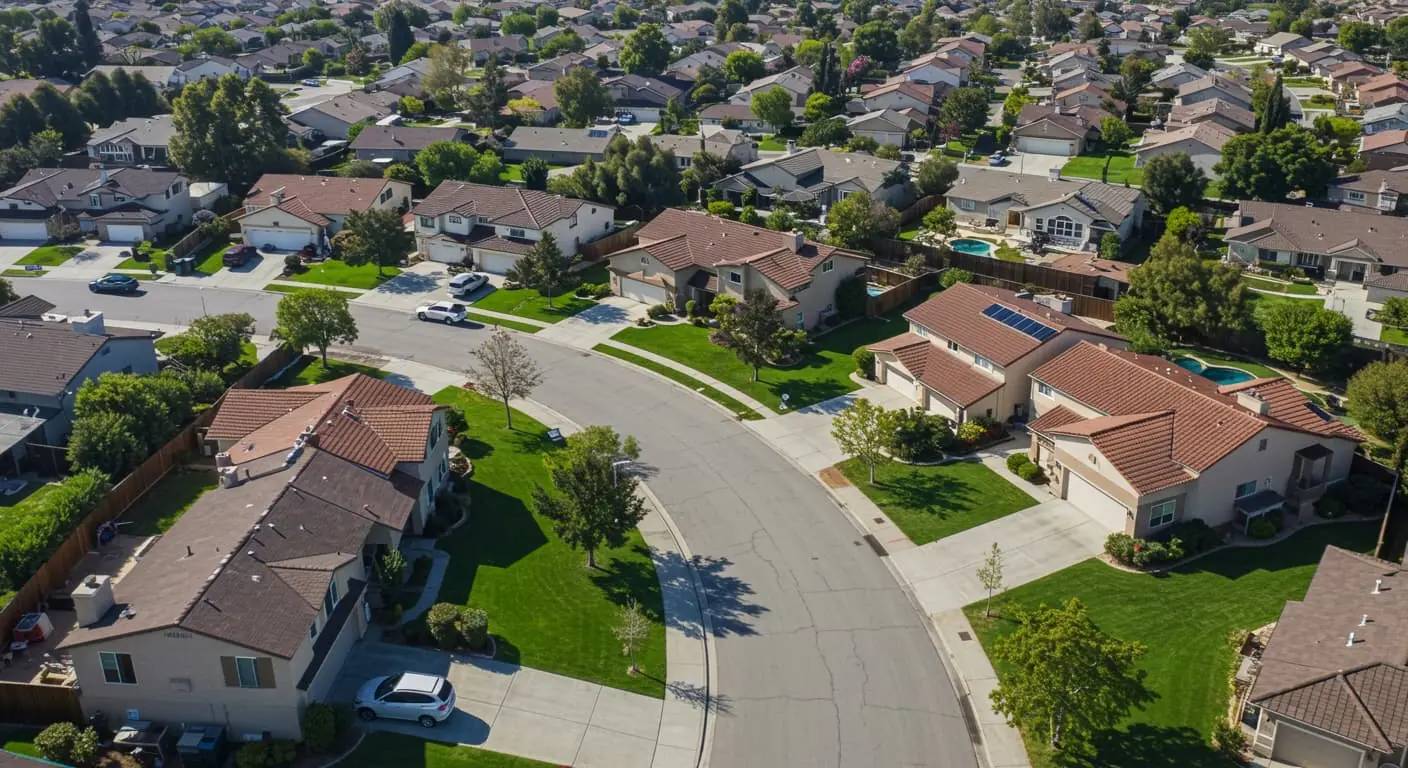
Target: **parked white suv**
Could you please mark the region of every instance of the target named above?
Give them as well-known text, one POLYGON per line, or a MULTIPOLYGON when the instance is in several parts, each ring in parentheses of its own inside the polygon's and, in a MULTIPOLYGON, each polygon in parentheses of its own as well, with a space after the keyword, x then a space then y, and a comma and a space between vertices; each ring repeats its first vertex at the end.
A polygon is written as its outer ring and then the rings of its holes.
POLYGON ((449 282, 450 296, 457 298, 465 298, 486 284, 488 280, 487 276, 481 273, 471 272, 463 272, 452 277, 449 282))
POLYGON ((462 322, 466 319, 467 311, 464 305, 452 302, 435 302, 435 303, 419 306, 416 310, 416 316, 423 321, 441 321, 447 324, 453 324, 462 322))
POLYGON ((381 718, 417 721, 422 727, 431 728, 448 718, 454 712, 456 697, 452 685, 443 677, 414 673, 402 673, 396 675, 373 678, 362 685, 357 692, 354 703, 359 718, 369 721, 381 718))

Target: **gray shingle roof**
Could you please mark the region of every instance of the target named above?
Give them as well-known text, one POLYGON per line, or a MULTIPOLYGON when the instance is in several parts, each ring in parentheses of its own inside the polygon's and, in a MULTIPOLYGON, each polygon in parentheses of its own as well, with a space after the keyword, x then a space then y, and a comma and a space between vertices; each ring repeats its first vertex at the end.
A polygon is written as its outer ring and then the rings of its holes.
POLYGON ((1142 193, 1140 190, 1083 179, 1062 178, 1057 180, 1002 170, 963 166, 960 171, 959 181, 947 192, 950 198, 968 199, 988 203, 1010 198, 1022 208, 1040 207, 1063 200, 1084 207, 1094 215, 1116 225, 1132 213, 1142 193))

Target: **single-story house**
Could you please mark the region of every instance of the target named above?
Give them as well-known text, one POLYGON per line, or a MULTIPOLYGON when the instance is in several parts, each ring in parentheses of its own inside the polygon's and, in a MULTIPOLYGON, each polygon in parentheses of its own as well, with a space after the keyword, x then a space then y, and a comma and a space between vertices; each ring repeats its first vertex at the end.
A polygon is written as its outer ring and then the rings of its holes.
POLYGON ((902 163, 862 153, 832 152, 822 147, 810 147, 777 157, 758 160, 744 166, 738 173, 719 180, 713 186, 736 203, 741 204, 743 195, 750 189, 758 193, 760 207, 771 207, 771 201, 784 196, 791 202, 813 202, 828 208, 853 193, 865 191, 874 199, 897 208, 905 207, 912 199, 908 179, 897 173, 902 163))
POLYGON ((464 129, 455 127, 425 127, 372 125, 364 128, 348 147, 357 159, 378 162, 411 162, 420 151, 433 142, 442 141, 463 142, 467 134, 464 129))
POLYGON ((1134 149, 1135 167, 1143 167, 1152 158, 1167 154, 1180 153, 1188 155, 1194 165, 1202 169, 1208 177, 1216 177, 1212 167, 1222 160, 1222 148, 1235 134, 1214 122, 1202 122, 1190 126, 1161 131, 1146 131, 1134 149))
POLYGON ((1074 250, 1095 251, 1103 235, 1111 231, 1126 242, 1141 227, 1146 201, 1140 189, 1082 179, 1062 178, 1055 169, 1049 177, 1020 174, 1004 170, 962 166, 958 180, 947 193, 947 204, 961 222, 999 227, 1018 239, 1029 240, 1039 234, 1053 245, 1074 250))
POLYGON ((1358 156, 1369 170, 1390 169, 1408 164, 1408 129, 1378 131, 1374 134, 1361 136, 1358 156))
POLYGON ((1228 249, 1224 261, 1238 264, 1255 264, 1262 261, 1298 267, 1314 275, 1322 275, 1327 279, 1346 282, 1362 282, 1374 276, 1391 274, 1408 266, 1408 253, 1402 245, 1408 241, 1408 219, 1332 209, 1255 201, 1240 201, 1238 209, 1227 221, 1229 228, 1224 237, 1228 249))
POLYGON ((1279 32, 1266 37, 1254 43, 1254 51, 1259 54, 1270 56, 1282 56, 1287 54, 1291 49, 1300 48, 1311 45, 1312 41, 1300 35, 1289 32, 1279 32))
POLYGON ((1170 128, 1205 123, 1212 123, 1235 133, 1251 132, 1255 127, 1255 116, 1252 110, 1219 98, 1213 98, 1186 105, 1174 105, 1171 109, 1165 125, 1170 128))
POLYGON ((923 127, 923 122, 908 114, 890 109, 881 109, 850 118, 845 122, 853 135, 872 139, 881 145, 892 145, 902 148, 908 146, 911 131, 923 127))
POLYGON ((504 161, 519 164, 530 157, 538 157, 550 164, 571 166, 582 164, 588 159, 600 161, 604 158, 606 149, 614 137, 620 133, 620 129, 614 126, 579 128, 556 128, 529 126, 520 126, 515 128, 504 145, 504 161))
POLYGON ((749 105, 745 104, 727 104, 721 103, 707 106, 702 109, 699 114, 699 121, 702 126, 721 126, 728 124, 748 132, 757 133, 769 130, 769 126, 753 114, 749 105))
POLYGON ((363 92, 357 91, 303 108, 288 114, 289 121, 320 131, 325 136, 332 139, 346 139, 351 126, 358 123, 373 123, 395 113, 400 96, 389 91, 363 92))
POLYGON ((340 230, 348 212, 378 209, 410 209, 411 185, 402 181, 385 179, 306 176, 291 174, 264 174, 245 197, 243 214, 238 217, 241 237, 245 244, 268 250, 296 251, 310 245, 320 250, 329 247, 330 237, 340 230))
POLYGON ((651 143, 659 149, 673 151, 678 165, 681 169, 690 167, 695 153, 706 152, 722 158, 732 158, 744 165, 758 160, 758 143, 742 131, 701 125, 700 135, 683 135, 665 134, 649 136, 651 143))
POLYGON ((1250 89, 1238 82, 1217 74, 1210 74, 1205 77, 1186 83, 1179 87, 1175 101, 1175 105, 1188 106, 1213 99, 1220 99, 1246 110, 1252 110, 1252 97, 1250 89))

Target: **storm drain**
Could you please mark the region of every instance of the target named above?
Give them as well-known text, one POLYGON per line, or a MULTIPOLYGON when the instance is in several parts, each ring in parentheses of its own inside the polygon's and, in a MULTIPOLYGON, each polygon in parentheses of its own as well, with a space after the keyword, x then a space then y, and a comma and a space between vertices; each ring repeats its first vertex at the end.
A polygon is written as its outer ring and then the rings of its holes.
POLYGON ((887 551, 874 535, 866 534, 863 539, 877 555, 883 557, 888 555, 887 551))

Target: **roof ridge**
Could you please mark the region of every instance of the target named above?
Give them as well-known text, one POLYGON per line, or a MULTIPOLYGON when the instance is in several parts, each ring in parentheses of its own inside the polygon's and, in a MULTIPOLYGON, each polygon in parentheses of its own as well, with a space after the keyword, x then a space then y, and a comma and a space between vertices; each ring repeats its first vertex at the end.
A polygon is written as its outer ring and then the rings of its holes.
MULTIPOLYGON (((1266 426, 1271 420, 1239 410, 1234 406, 1217 398, 1211 396, 1192 387, 1182 387, 1187 391, 1208 401, 1238 417, 1245 417, 1266 426)), ((1115 358, 1147 375, 1178 385, 1176 381, 1161 375, 1157 371, 1146 369, 1135 361, 1118 354, 1113 350, 1106 348, 1101 351, 1109 353, 1115 358)), ((1090 343, 1082 341, 1082 345, 1090 343)))
MULTIPOLYGON (((1357 706, 1359 715, 1372 731, 1373 735, 1378 737, 1387 748, 1392 750, 1392 742, 1384 732, 1372 713, 1359 695, 1354 686, 1349 683, 1346 672, 1342 670, 1337 673, 1336 678, 1357 706)), ((1383 666, 1383 662, 1377 662, 1354 671, 1365 671, 1373 667, 1383 666)))

